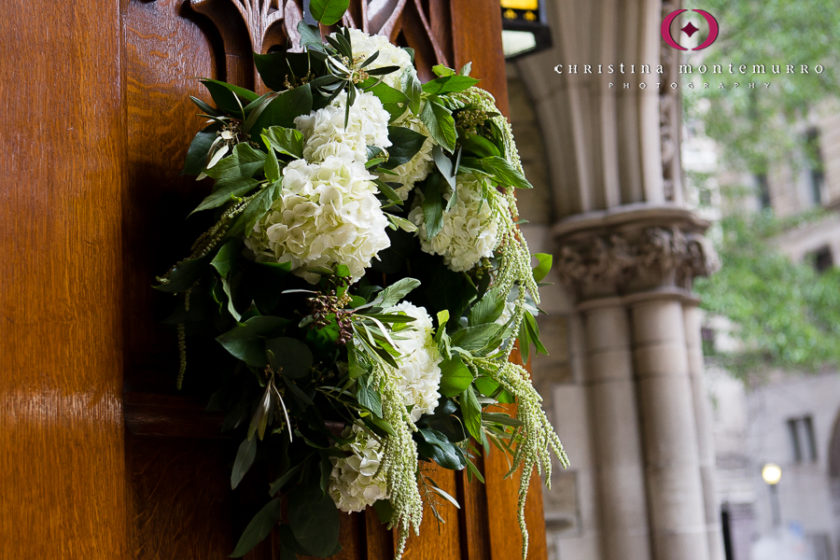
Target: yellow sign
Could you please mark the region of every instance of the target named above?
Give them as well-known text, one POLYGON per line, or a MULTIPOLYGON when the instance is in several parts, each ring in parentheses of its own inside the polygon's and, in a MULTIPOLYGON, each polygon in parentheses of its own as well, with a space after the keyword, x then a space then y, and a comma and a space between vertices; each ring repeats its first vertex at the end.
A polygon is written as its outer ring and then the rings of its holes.
POLYGON ((538 0, 501 0, 501 7, 504 9, 533 10, 538 10, 539 4, 538 0))

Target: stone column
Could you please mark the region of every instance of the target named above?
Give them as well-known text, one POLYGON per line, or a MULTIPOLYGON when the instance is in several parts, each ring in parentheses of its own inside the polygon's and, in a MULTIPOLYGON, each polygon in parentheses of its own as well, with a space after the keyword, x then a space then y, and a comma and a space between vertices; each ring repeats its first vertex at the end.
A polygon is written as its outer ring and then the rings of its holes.
POLYGON ((633 376, 629 326, 627 312, 619 297, 591 300, 579 306, 585 326, 585 349, 586 361, 584 383, 590 408, 590 425, 593 441, 599 510, 601 514, 601 540, 604 560, 645 560, 650 559, 649 531, 646 513, 646 502, 638 417, 633 376))
POLYGON ((684 304, 696 302, 688 289, 694 276, 707 273, 715 261, 702 235, 708 224, 685 209, 672 205, 640 206, 619 212, 591 212, 554 227, 560 250, 558 269, 575 293, 586 328, 586 385, 591 411, 594 457, 598 469, 602 533, 606 558, 652 558, 656 560, 709 560, 719 558, 709 548, 717 528, 712 497, 707 508, 705 477, 710 474, 708 433, 698 398, 706 398, 691 373, 702 372, 702 356, 697 353, 699 330, 695 316, 684 314, 684 304))
POLYGON ((708 540, 709 556, 710 560, 722 560, 724 556, 721 528, 715 484, 715 454, 712 429, 713 424, 707 388, 705 383, 701 333, 702 313, 698 306, 699 302, 696 298, 683 302, 683 311, 685 322, 686 345, 688 357, 689 371, 693 395, 694 411, 697 428, 698 454, 703 491, 708 540))
POLYGON ((692 386, 690 381, 682 305, 683 294, 676 290, 663 289, 638 293, 628 297, 633 329, 635 370, 643 432, 645 469, 654 555, 655 559, 705 560, 709 559, 704 510, 703 488, 701 480, 692 386))

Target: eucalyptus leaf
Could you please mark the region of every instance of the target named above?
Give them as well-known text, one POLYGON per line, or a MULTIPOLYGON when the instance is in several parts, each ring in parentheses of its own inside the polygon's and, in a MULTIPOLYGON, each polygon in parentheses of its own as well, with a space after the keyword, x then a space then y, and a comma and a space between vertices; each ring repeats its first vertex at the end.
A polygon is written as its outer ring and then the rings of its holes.
POLYGON ((218 125, 211 125, 195 135, 188 149, 182 173, 188 175, 197 175, 203 171, 207 162, 209 151, 215 140, 218 135, 218 125))
POLYGON ((282 501, 278 498, 274 498, 265 505, 252 519, 246 527, 236 546, 230 557, 239 558, 246 554, 269 535, 272 529, 281 519, 283 512, 282 501))
POLYGON ((247 438, 240 443, 231 473, 231 488, 234 489, 238 486, 244 476, 251 467, 256 457, 257 443, 255 438, 247 438))

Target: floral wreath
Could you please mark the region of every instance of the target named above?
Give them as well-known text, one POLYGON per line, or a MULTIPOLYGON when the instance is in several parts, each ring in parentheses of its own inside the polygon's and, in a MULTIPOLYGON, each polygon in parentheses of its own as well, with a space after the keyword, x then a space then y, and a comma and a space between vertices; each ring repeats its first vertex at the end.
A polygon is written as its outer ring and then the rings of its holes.
POLYGON ((418 469, 418 461, 430 461, 483 480, 473 461, 479 444, 488 451, 491 443, 512 456, 510 474, 521 468, 518 508, 525 558, 528 544, 524 513, 526 494, 534 466, 550 481, 552 451, 567 466, 562 445, 545 415, 526 368, 509 360, 516 341, 526 363, 532 346, 544 353, 537 326, 538 284, 552 267, 550 255, 536 254, 537 268, 519 228, 514 188, 532 188, 525 178, 508 121, 498 112, 492 95, 477 87, 468 64, 458 72, 440 65, 434 67, 435 79, 421 84, 413 63, 413 51, 354 29, 341 28, 322 39, 319 30, 300 24, 302 52, 255 54, 256 69, 271 92, 262 95, 222 81, 203 80, 216 106, 192 98, 209 121, 189 146, 184 172, 213 179, 213 190, 193 211, 212 213, 212 226, 195 241, 191 254, 158 279, 159 290, 181 295, 175 315, 181 358, 178 388, 185 378, 187 341, 209 365, 194 382, 211 392, 211 406, 226 411, 226 428, 243 437, 232 467, 231 486, 235 489, 250 470, 270 476, 269 501, 249 522, 231 556, 240 558, 279 525, 278 542, 284 553, 326 557, 338 552, 339 512, 355 512, 373 505, 382 520, 399 531, 395 557, 400 559, 410 532, 419 533, 425 498, 437 518, 436 498, 458 503, 418 469), (516 402, 516 413, 492 405, 516 402))

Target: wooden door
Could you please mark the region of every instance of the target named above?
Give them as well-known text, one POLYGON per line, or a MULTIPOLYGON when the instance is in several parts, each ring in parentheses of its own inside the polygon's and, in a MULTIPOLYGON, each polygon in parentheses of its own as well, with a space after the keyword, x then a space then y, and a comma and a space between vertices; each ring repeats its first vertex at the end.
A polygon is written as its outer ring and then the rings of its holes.
MULTIPOLYGON (((0 62, 5 161, 0 179, 0 238, 8 264, 0 285, 0 558, 37 557, 71 559, 214 559, 228 556, 239 532, 264 496, 264 489, 227 490, 233 443, 220 438, 218 419, 201 411, 201 403, 172 390, 177 360, 173 335, 159 325, 167 303, 149 289, 154 277, 187 251, 170 240, 185 239, 193 225, 183 217, 202 195, 201 186, 179 175, 186 147, 201 122, 187 96, 204 96, 196 77, 212 77, 255 87, 249 52, 280 44, 299 16, 299 3, 267 0, 264 13, 258 0, 92 0, 45 7, 25 0, 11 0, 0 6, 3 53, 0 62)), ((473 71, 506 111, 504 64, 501 52, 499 6, 491 0, 389 0, 379 12, 356 5, 351 13, 355 24, 415 48, 421 73, 438 61, 457 67, 472 59, 473 71)), ((465 507, 443 511, 448 523, 439 526, 428 514, 420 537, 410 539, 406 559, 508 559, 520 556, 515 508, 517 479, 501 480, 507 463, 497 452, 486 459, 487 486, 468 484, 460 473, 440 470, 433 477, 465 507)), ((343 559, 387 559, 394 540, 370 515, 349 515, 342 526, 343 559)), ((532 559, 546 558, 540 487, 532 485, 528 515, 532 559)), ((248 558, 273 558, 269 542, 248 558)))

